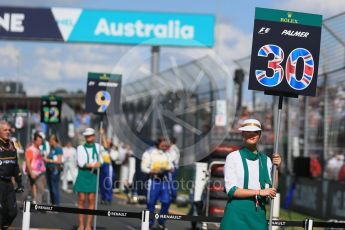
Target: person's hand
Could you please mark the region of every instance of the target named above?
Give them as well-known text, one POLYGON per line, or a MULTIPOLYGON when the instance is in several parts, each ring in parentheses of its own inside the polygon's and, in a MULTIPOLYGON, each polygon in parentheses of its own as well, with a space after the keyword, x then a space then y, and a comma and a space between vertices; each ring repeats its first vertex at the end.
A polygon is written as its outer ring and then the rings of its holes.
POLYGON ((36 179, 36 175, 31 172, 30 171, 30 176, 32 179, 36 179))
POLYGON ((151 168, 150 174, 153 175, 157 174, 161 172, 161 169, 159 168, 151 168))
POLYGON ((15 190, 16 193, 23 193, 24 191, 24 187, 21 185, 19 185, 15 190))
POLYGON ((101 163, 99 162, 97 162, 93 164, 93 168, 99 168, 101 165, 101 163))
POLYGON ((272 199, 276 196, 276 192, 277 193, 275 188, 268 188, 266 189, 260 190, 259 195, 262 196, 267 197, 267 196, 272 199))
POLYGON ((278 167, 276 168, 279 168, 281 164, 281 158, 279 154, 280 153, 274 153, 272 156, 272 163, 278 167))

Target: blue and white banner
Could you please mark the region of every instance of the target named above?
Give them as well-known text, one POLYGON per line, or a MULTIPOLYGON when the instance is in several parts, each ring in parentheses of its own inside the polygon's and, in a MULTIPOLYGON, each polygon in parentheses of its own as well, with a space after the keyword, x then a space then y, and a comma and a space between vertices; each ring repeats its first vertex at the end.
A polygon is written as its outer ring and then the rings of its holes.
POLYGON ((214 44, 214 35, 215 19, 213 15, 190 14, 133 12, 102 10, 88 10, 73 8, 31 8, 9 7, 0 7, 0 38, 5 39, 36 40, 74 42, 122 44, 134 45, 180 46, 203 47, 212 47, 214 44))

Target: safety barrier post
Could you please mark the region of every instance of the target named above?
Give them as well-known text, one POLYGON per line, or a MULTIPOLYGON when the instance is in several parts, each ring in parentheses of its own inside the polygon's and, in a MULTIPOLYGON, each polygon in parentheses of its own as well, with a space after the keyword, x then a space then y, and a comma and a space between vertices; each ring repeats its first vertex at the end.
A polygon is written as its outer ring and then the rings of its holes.
POLYGON ((149 230, 149 226, 150 212, 149 210, 143 210, 142 213, 141 229, 142 230, 149 230))
POLYGON ((24 201, 23 213, 22 230, 29 230, 30 228, 30 213, 31 215, 30 210, 31 202, 29 201, 24 201))
MULTIPOLYGON (((277 193, 275 199, 274 197, 273 210, 273 220, 279 220, 280 212, 280 195, 281 194, 277 193)), ((272 230, 277 230, 280 228, 277 226, 272 226, 272 230)))
POLYGON ((306 219, 305 222, 305 230, 312 230, 313 228, 313 220, 311 219, 306 219))

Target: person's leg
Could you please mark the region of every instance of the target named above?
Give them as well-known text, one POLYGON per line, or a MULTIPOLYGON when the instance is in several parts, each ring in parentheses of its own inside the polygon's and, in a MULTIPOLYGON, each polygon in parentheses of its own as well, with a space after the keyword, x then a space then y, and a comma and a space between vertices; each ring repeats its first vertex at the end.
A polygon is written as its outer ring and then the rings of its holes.
POLYGON ((108 164, 108 168, 107 172, 106 176, 107 175, 104 182, 105 188, 105 200, 110 204, 112 200, 112 186, 113 188, 112 181, 112 176, 113 172, 111 164, 108 164))
POLYGON ((63 166, 63 172, 62 185, 62 189, 63 191, 67 191, 68 187, 68 176, 69 168, 69 164, 66 162, 63 166))
POLYGON ((176 169, 172 172, 171 173, 171 194, 172 200, 175 200, 177 196, 177 186, 178 188, 176 179, 177 177, 177 169, 176 169))
MULTIPOLYGON (((84 209, 84 206, 86 195, 85 193, 78 193, 78 208, 80 209, 84 209)), ((84 230, 84 223, 83 218, 84 220, 84 215, 82 214, 80 214, 78 215, 79 219, 79 223, 78 230, 84 230)))
POLYGON ((60 203, 60 172, 57 170, 56 169, 52 175, 51 179, 52 189, 52 193, 54 198, 54 202, 51 202, 55 205, 59 205, 60 203))
MULTIPOLYGON (((43 201, 43 197, 46 191, 46 187, 47 183, 46 180, 46 176, 41 174, 36 180, 36 198, 37 203, 42 203, 43 201)), ((50 201, 47 196, 47 198, 44 199, 45 202, 49 203, 50 201)))
POLYGON ((108 164, 102 164, 101 168, 100 169, 100 176, 99 183, 101 184, 99 184, 101 196, 101 203, 104 203, 106 199, 106 195, 105 193, 106 189, 105 185, 106 181, 106 165, 108 164))
POLYGON ((6 195, 6 215, 2 223, 8 227, 10 226, 17 215, 17 210, 16 195, 13 186, 14 185, 10 182, 7 186, 8 187, 6 195))
POLYGON ((32 194, 32 199, 33 203, 37 203, 37 186, 35 181, 31 186, 32 194))
POLYGON ((5 203, 6 198, 5 197, 6 190, 5 189, 5 182, 4 182, 0 180, 0 227, 2 230, 5 221, 4 218, 6 214, 5 203))
POLYGON ((52 172, 49 168, 46 173, 47 185, 49 191, 51 204, 55 204, 55 200, 53 188, 53 180, 52 182, 53 178, 52 172))
MULTIPOLYGON (((95 193, 89 193, 88 196, 88 209, 94 209, 95 207, 95 193)), ((87 220, 85 230, 91 230, 92 219, 93 217, 92 215, 88 215, 87 218, 87 220)))
MULTIPOLYGON (((148 181, 147 198, 147 208, 152 214, 155 210, 155 206, 158 199, 159 193, 160 182, 154 181, 156 180, 149 179, 148 181)), ((154 219, 150 219, 149 223, 150 227, 153 226, 154 222, 154 219)))
MULTIPOLYGON (((161 185, 162 185, 161 188, 159 195, 160 200, 161 204, 161 207, 160 214, 168 214, 168 212, 171 202, 170 185, 170 181, 163 181, 161 185)), ((158 220, 159 224, 164 225, 165 221, 164 219, 160 219, 158 220)))

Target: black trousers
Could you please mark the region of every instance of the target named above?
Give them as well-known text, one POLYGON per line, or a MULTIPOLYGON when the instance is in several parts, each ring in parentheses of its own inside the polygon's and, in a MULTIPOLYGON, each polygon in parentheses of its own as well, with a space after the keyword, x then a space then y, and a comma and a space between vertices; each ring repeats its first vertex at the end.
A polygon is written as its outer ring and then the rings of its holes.
POLYGON ((6 226, 10 226, 17 214, 17 210, 16 195, 15 193, 13 184, 12 184, 11 180, 4 180, 0 179, 0 225, 1 229, 6 229, 6 226))

